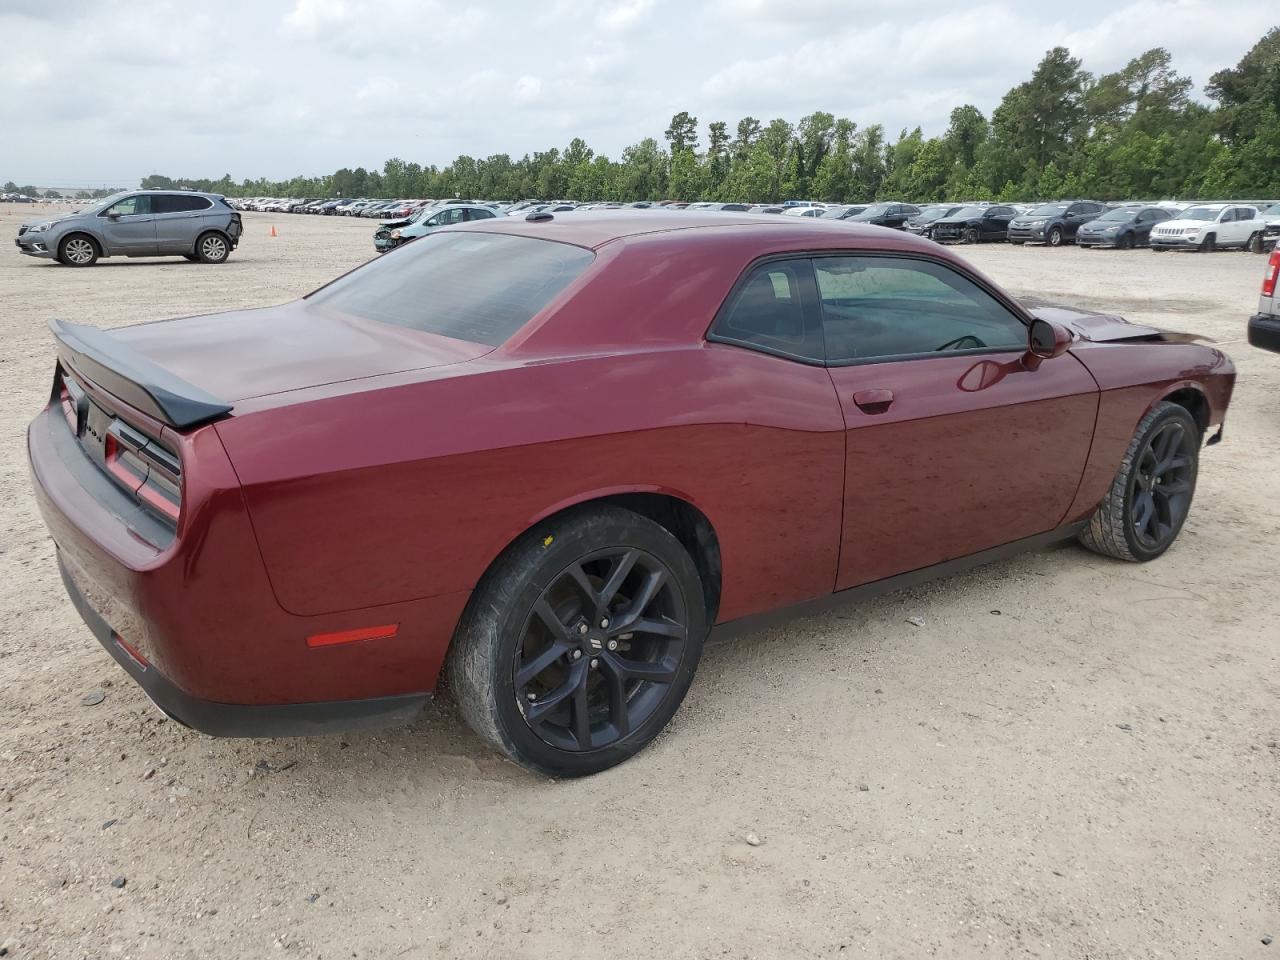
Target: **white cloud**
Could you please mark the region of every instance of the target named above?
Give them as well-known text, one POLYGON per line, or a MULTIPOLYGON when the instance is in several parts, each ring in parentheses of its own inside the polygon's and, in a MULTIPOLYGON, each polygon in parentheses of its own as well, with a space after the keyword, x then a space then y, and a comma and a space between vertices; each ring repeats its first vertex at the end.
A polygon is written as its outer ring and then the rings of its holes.
POLYGON ((1153 45, 1168 46, 1178 69, 1203 85, 1212 71, 1235 63, 1275 19, 1271 0, 1074 0, 1070 5, 984 0, 969 6, 943 0, 715 0, 678 4, 671 0, 478 0, 465 6, 449 0, 223 0, 215 7, 190 5, 183 0, 60 0, 56 18, 32 5, 0 1, 0 83, 14 95, 0 99, 0 180, 49 181, 49 186, 131 182, 148 173, 284 177, 356 166, 375 167, 391 155, 422 163, 447 164, 455 155, 524 154, 583 137, 596 151, 613 156, 645 136, 660 137, 674 112, 687 110, 699 118, 702 142, 709 121, 802 116, 820 108, 866 124, 881 121, 892 138, 903 127, 940 133, 952 107, 970 101, 989 114, 1006 90, 1027 77, 1047 48, 1068 45, 1094 74, 1115 69, 1153 45))

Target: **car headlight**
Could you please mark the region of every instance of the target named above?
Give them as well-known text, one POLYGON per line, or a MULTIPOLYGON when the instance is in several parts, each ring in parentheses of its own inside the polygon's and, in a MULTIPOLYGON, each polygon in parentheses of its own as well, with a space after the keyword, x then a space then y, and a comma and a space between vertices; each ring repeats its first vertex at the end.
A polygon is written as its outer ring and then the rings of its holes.
POLYGON ((38 233, 47 231, 52 226, 52 222, 44 222, 28 228, 27 233, 38 233))
POLYGON ((401 236, 401 231, 398 229, 391 232, 390 237, 393 239, 399 239, 401 236))

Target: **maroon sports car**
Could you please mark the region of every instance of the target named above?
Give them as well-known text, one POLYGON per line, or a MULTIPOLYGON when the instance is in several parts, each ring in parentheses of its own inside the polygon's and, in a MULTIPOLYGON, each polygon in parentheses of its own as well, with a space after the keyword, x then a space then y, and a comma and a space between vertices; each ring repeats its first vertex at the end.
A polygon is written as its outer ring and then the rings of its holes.
POLYGON ((1116 558, 1149 561, 1170 547, 1191 507, 1202 440, 1217 441, 1234 382, 1234 366, 1219 350, 1111 316, 1023 306, 949 250, 900 232, 808 219, 631 212, 501 219, 439 231, 284 306, 144 324, 108 332, 55 321, 58 357, 50 402, 28 431, 35 487, 69 594, 94 635, 167 714, 211 735, 289 735, 407 720, 420 710, 444 670, 465 718, 487 741, 527 767, 558 776, 596 772, 635 754, 665 726, 686 694, 710 626, 748 623, 787 606, 884 590, 1069 537, 1116 558))

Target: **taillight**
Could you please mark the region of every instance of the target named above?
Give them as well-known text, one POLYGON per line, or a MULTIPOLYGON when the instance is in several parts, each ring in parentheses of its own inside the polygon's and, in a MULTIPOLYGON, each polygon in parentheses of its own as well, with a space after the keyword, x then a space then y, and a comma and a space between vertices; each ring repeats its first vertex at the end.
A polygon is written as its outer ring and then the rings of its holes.
POLYGON ((1267 297, 1273 297, 1277 283, 1277 278, 1280 273, 1280 245, 1271 253, 1262 285, 1261 295, 1267 297))
POLYGON ((176 524, 181 510, 181 463, 177 456, 158 442, 116 418, 108 428, 104 440, 104 460, 107 471, 122 485, 134 493, 145 506, 176 524))

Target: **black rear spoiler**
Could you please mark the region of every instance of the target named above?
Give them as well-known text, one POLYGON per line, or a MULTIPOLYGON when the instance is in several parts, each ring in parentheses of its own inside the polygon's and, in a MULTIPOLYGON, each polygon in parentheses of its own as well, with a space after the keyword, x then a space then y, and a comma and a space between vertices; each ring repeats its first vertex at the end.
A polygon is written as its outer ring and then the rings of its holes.
POLYGON ((187 429, 220 417, 232 410, 232 405, 179 378, 99 328, 56 320, 49 320, 49 326, 58 342, 58 355, 64 366, 69 366, 126 403, 176 428, 187 429))

